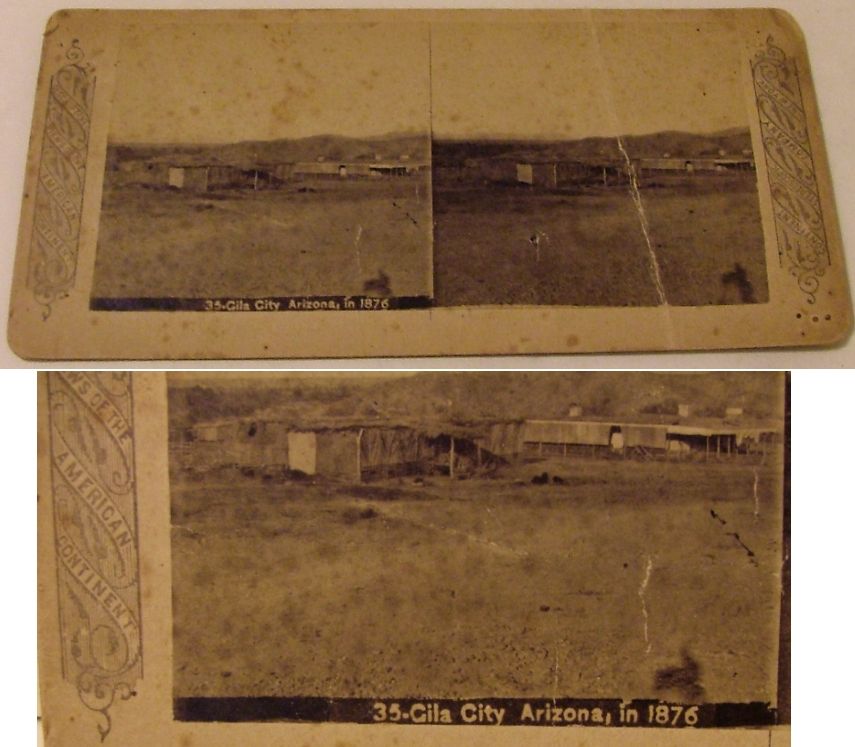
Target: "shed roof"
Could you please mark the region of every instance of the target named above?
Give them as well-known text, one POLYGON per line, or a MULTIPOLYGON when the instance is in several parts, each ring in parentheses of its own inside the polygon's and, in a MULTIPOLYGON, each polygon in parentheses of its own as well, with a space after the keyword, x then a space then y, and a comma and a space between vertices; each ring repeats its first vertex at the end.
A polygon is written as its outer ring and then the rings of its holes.
POLYGON ((485 435, 486 430, 493 421, 486 423, 457 423, 444 420, 421 420, 406 418, 373 418, 347 416, 315 418, 310 421, 287 417, 280 414, 266 414, 262 412, 250 416, 230 417, 221 417, 196 423, 193 427, 198 429, 235 425, 248 425, 254 423, 277 424, 300 432, 357 431, 361 429, 404 429, 417 431, 429 437, 452 436, 462 438, 477 438, 485 435))
POLYGON ((553 421, 543 420, 534 420, 526 421, 539 425, 573 423, 581 425, 600 425, 609 424, 615 427, 649 428, 665 430, 668 434, 692 436, 701 436, 754 435, 764 433, 779 433, 783 431, 783 423, 778 421, 740 418, 738 422, 721 418, 709 417, 690 417, 682 418, 671 415, 639 414, 626 418, 602 416, 571 417, 553 421))

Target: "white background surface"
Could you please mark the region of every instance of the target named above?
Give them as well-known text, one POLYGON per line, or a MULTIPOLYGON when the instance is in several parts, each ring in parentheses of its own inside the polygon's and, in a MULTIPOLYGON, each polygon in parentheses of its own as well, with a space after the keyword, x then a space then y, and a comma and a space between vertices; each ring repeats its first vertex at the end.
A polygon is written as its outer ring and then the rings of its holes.
MULTIPOLYGON (((783 0, 763 2, 732 0, 591 0, 584 2, 484 2, 462 5, 486 7, 569 7, 610 8, 766 7, 773 4, 792 13, 805 32, 825 133, 848 265, 849 285, 855 288, 855 217, 850 207, 855 197, 855 148, 852 128, 855 118, 855 0, 783 0)), ((20 359, 7 347, 5 329, 12 266, 16 245, 24 173, 43 30, 50 13, 68 5, 51 0, 0 0, 0 176, 0 316, 3 332, 0 344, 0 367, 30 367, 35 364, 20 359)), ((548 357, 455 359, 451 365, 489 367, 658 368, 820 368, 855 367, 855 335, 838 348, 697 353, 552 356, 548 357)), ((265 8, 288 7, 288 3, 253 0, 161 0, 155 3, 142 0, 93 0, 80 4, 108 8, 265 8)), ((408 368, 447 367, 450 361, 441 359, 360 360, 359 366, 408 368)), ((347 363, 333 361, 238 361, 225 363, 228 367, 339 367, 347 363)), ((411 1, 346 3, 326 0, 300 3, 304 7, 419 7, 411 1)), ((110 367, 223 367, 223 361, 114 364, 110 367)), ((462 7, 459 3, 423 2, 434 7, 462 7)), ((88 363, 60 364, 56 367, 89 367, 88 363)))

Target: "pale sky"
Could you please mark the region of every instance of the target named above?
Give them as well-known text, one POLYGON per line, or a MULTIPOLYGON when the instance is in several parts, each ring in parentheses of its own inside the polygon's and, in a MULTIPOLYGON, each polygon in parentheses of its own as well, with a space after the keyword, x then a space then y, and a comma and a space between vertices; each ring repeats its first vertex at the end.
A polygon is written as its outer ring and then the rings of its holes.
POLYGON ((113 143, 220 143, 333 134, 362 137, 407 131, 446 137, 576 138, 677 130, 706 133, 749 124, 741 76, 737 34, 719 22, 698 23, 650 21, 591 22, 579 16, 576 22, 476 22, 397 23, 307 22, 265 26, 261 24, 178 24, 127 28, 122 36, 110 138, 113 143))
POLYGON ((295 379, 329 380, 334 379, 349 379, 357 382, 362 381, 373 383, 380 378, 393 379, 406 378, 421 375, 421 371, 374 371, 368 370, 346 371, 287 371, 227 372, 222 371, 212 372, 168 372, 167 377, 171 386, 204 386, 245 385, 253 382, 262 386, 295 379))
POLYGON ((703 133, 748 125, 748 114, 741 82, 737 34, 718 23, 650 22, 591 23, 583 20, 567 23, 435 24, 432 29, 433 91, 433 131, 438 137, 524 137, 538 136, 569 139, 678 130, 703 133))
POLYGON ((110 136, 112 143, 221 143, 334 134, 360 137, 407 131, 429 133, 428 26, 424 23, 358 23, 330 22, 265 25, 254 23, 221 25, 193 24, 128 27, 122 35, 110 136))

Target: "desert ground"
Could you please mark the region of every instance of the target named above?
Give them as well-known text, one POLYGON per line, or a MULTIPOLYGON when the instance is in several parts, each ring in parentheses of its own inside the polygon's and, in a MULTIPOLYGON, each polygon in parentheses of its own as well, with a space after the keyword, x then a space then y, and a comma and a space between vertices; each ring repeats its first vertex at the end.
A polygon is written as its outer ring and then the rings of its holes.
POLYGON ((226 190, 201 194, 135 186, 106 188, 102 208, 92 298, 191 298, 340 295, 430 296, 431 286, 431 213, 428 175, 410 178, 372 181, 306 180, 270 190, 226 190))
MULTIPOLYGON (((437 305, 524 304, 594 306, 642 306, 660 303, 650 268, 650 254, 637 210, 626 185, 597 189, 544 190, 520 185, 462 185, 434 183, 435 248, 434 253, 435 291, 437 305)), ((684 306, 768 301, 764 247, 755 176, 751 174, 702 176, 641 184, 641 197, 649 227, 649 237, 659 265, 667 304, 684 306), (751 287, 748 293, 729 279, 739 265, 751 287)))
POLYGON ((224 472, 173 476, 172 537, 175 697, 256 696, 401 697, 602 697, 698 699, 715 702, 775 701, 782 523, 780 466, 733 463, 675 463, 553 458, 501 468, 495 475, 460 481, 441 476, 352 485, 312 480, 263 479, 224 472), (657 671, 680 664, 684 651, 700 666, 693 692, 663 692, 655 687, 657 671), (534 485, 530 478, 545 471, 564 482, 534 485))

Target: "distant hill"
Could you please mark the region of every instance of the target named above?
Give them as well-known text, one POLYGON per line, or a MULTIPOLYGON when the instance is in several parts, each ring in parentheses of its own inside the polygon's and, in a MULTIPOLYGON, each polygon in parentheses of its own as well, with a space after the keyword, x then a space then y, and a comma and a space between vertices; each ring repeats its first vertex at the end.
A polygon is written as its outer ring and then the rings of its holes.
MULTIPOLYGON (((533 141, 484 139, 462 140, 434 140, 432 152, 434 165, 459 165, 469 158, 495 158, 549 160, 623 159, 616 137, 593 137, 578 140, 566 141, 533 141)), ((741 127, 710 134, 697 134, 673 131, 642 135, 625 136, 620 139, 630 158, 649 158, 669 156, 691 158, 709 156, 717 156, 721 153, 737 156, 752 150, 750 130, 741 127)))
MULTIPOLYGON (((428 134, 391 133, 372 138, 355 138, 332 135, 319 135, 305 138, 204 145, 170 144, 109 144, 108 163, 136 160, 182 164, 219 164, 250 168, 262 164, 306 162, 318 160, 352 162, 380 160, 397 160, 404 154, 417 163, 432 159, 434 165, 458 166, 468 159, 501 158, 524 160, 618 160, 623 158, 615 138, 599 137, 568 141, 525 141, 509 139, 438 140, 431 143, 428 134)), ((721 152, 738 156, 751 151, 751 137, 748 129, 734 129, 711 134, 696 134, 681 132, 666 132, 621 138, 629 157, 640 158, 670 156, 681 158, 716 156, 721 152)))
POLYGON ((332 135, 319 135, 305 138, 264 141, 246 141, 228 144, 195 145, 179 144, 111 144, 108 148, 108 163, 140 159, 155 162, 217 164, 248 167, 270 163, 290 163, 322 160, 351 162, 358 161, 373 161, 378 155, 382 159, 397 159, 404 155, 417 162, 428 160, 431 151, 428 134, 391 133, 371 138, 355 138, 332 135))
POLYGON ((400 419, 468 423, 485 419, 565 418, 570 404, 581 404, 586 415, 632 416, 643 413, 676 414, 678 403, 690 404, 697 415, 722 416, 729 405, 742 407, 749 418, 781 417, 781 374, 730 372, 717 373, 599 372, 476 372, 378 376, 242 376, 222 378, 170 376, 170 420, 182 425, 229 416, 247 417, 262 412, 301 424, 339 417, 362 418, 366 420, 400 419))

